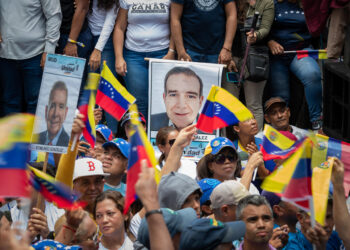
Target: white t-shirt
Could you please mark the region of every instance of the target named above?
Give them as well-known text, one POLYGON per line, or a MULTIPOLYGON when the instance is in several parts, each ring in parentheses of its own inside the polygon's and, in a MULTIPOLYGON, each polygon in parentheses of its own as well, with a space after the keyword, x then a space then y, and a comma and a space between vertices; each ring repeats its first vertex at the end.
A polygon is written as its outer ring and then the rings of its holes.
MULTIPOLYGON (((251 183, 249 189, 250 190, 248 190, 251 195, 260 195, 259 191, 253 183, 251 183)), ((237 178, 235 179, 239 182, 241 182, 241 178, 237 178)))
POLYGON ((150 52, 165 49, 169 47, 170 31, 170 16, 169 12, 170 8, 170 0, 120 0, 120 7, 127 10, 128 10, 128 23, 126 32, 125 47, 130 50, 138 52, 150 52))
POLYGON ((95 36, 99 36, 99 38, 95 46, 95 48, 101 51, 103 51, 104 47, 112 32, 114 28, 117 12, 115 5, 110 9, 107 11, 103 9, 99 9, 97 5, 98 0, 94 0, 93 2, 92 9, 92 13, 91 13, 87 16, 88 20, 88 24, 92 34, 95 36))
POLYGON ((140 213, 136 213, 132 218, 130 222, 129 229, 131 233, 136 237, 134 238, 137 238, 138 232, 141 222, 142 219, 141 218, 139 214, 140 213))
MULTIPOLYGON (((180 164, 181 164, 178 170, 176 171, 179 173, 184 174, 190 177, 195 180, 197 179, 196 163, 193 161, 189 159, 182 157, 180 160, 180 164)), ((158 164, 157 167, 156 165, 157 169, 161 170, 161 168, 158 164)), ((164 167, 165 162, 163 160, 162 164, 164 167)))
MULTIPOLYGON (((129 239, 127 235, 125 233, 125 236, 123 244, 118 250, 132 250, 133 248, 133 242, 129 239)), ((102 242, 99 243, 99 248, 97 249, 102 250, 108 250, 108 248, 105 248, 102 244, 102 242)))
MULTIPOLYGON (((17 205, 13 207, 10 209, 11 215, 13 221, 12 226, 15 226, 20 229, 25 230, 26 230, 28 221, 29 212, 29 208, 30 207, 26 206, 20 209, 18 209, 17 205), (16 225, 15 221, 16 222, 20 222, 20 225, 16 225)), ((60 209, 58 208, 52 203, 45 201, 45 214, 47 218, 47 224, 50 231, 54 231, 54 226, 57 220, 63 215, 64 215, 65 211, 64 209, 60 209)))

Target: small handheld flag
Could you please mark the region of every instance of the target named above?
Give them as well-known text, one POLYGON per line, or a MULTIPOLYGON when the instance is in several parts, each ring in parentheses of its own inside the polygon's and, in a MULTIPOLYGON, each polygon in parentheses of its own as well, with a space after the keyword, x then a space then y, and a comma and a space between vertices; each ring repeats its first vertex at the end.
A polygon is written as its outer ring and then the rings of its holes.
POLYGON ((119 121, 128 109, 129 105, 133 104, 136 100, 122 85, 114 76, 104 61, 103 69, 101 73, 101 77, 100 82, 97 93, 96 99, 96 103, 99 105, 111 115, 119 121))
POLYGON ((315 59, 328 59, 327 52, 327 50, 323 49, 319 49, 321 50, 304 50, 288 51, 284 51, 284 54, 295 54, 297 55, 297 59, 299 60, 306 57, 311 57, 315 59))
POLYGON ((313 168, 312 179, 312 192, 314 204, 315 212, 315 218, 317 222, 324 226, 327 209, 330 182, 334 160, 334 158, 330 158, 318 166, 313 168))
POLYGON ((312 143, 310 139, 305 139, 300 147, 286 161, 271 174, 265 178, 264 182, 262 183, 261 188, 268 191, 281 194, 283 199, 289 202, 293 202, 296 206, 309 212, 310 208, 309 200, 312 195, 311 188, 311 163, 312 143))
MULTIPOLYGON (((34 116, 30 114, 16 114, 4 118, 0 120, 0 193, 0 197, 29 197, 28 180, 26 163, 29 158, 29 144, 31 140, 34 116)), ((36 138, 33 138, 32 142, 36 142, 36 138)))
POLYGON ((100 79, 100 75, 95 73, 89 73, 87 81, 87 85, 85 87, 81 98, 79 104, 78 108, 80 113, 84 115, 84 122, 85 126, 83 130, 83 135, 84 137, 91 146, 93 148, 94 148, 96 137, 95 123, 94 114, 95 101, 96 91, 100 79))
POLYGON ((55 181, 55 179, 49 175, 37 169, 30 167, 31 173, 30 183, 37 191, 41 193, 44 198, 49 202, 54 202, 58 208, 67 209, 71 210, 76 209, 80 207, 84 207, 87 203, 77 201, 79 197, 77 193, 71 190, 69 187, 58 181, 55 181))
POLYGON ((210 91, 205 104, 197 122, 197 128, 202 131, 208 133, 212 133, 213 130, 223 128, 232 125, 236 124, 241 121, 245 121, 253 118, 252 114, 239 100, 224 89, 213 85, 210 91))
POLYGON ((263 154, 264 161, 275 159, 285 159, 295 152, 305 139, 303 138, 295 142, 295 141, 290 139, 271 126, 265 123, 263 141, 260 150, 263 154))
POLYGON ((125 200, 124 213, 128 213, 127 212, 130 206, 136 199, 135 185, 138 179, 139 175, 141 171, 141 160, 146 160, 148 166, 155 168, 155 178, 157 183, 159 183, 160 177, 160 171, 156 168, 157 162, 155 155, 154 150, 151 144, 148 139, 143 127, 138 118, 138 113, 136 105, 131 105, 129 111, 131 115, 131 120, 132 128, 130 142, 130 147, 129 160, 127 170, 127 182, 126 195, 125 200))

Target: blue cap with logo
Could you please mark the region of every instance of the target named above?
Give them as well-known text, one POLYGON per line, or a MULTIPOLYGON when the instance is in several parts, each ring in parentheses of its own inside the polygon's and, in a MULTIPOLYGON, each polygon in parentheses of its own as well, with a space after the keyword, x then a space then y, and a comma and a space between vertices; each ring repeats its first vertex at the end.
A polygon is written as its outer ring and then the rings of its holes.
POLYGON ((204 155, 211 154, 215 155, 220 152, 220 150, 224 148, 224 147, 228 147, 232 148, 236 153, 236 150, 232 141, 227 138, 223 137, 218 137, 212 140, 208 144, 205 149, 204 155))
POLYGON ((210 178, 205 178, 198 181, 198 183, 203 193, 200 199, 200 205, 202 206, 206 201, 210 200, 210 196, 215 187, 219 185, 221 183, 219 180, 210 178))
POLYGON ((95 128, 96 128, 96 132, 99 132, 103 137, 106 141, 111 141, 113 138, 113 134, 111 130, 105 125, 101 124, 97 124, 95 128))
POLYGON ((194 220, 184 231, 182 231, 180 243, 180 249, 192 250, 199 249, 204 250, 208 250, 215 249, 219 245, 223 243, 229 243, 235 240, 238 240, 244 237, 246 229, 244 221, 239 221, 229 222, 223 223, 214 219, 204 218, 194 220))
POLYGON ((112 146, 114 146, 118 148, 122 154, 122 155, 128 159, 129 155, 129 151, 130 147, 129 143, 125 140, 121 138, 116 138, 112 140, 107 142, 102 145, 103 147, 104 148, 112 146))

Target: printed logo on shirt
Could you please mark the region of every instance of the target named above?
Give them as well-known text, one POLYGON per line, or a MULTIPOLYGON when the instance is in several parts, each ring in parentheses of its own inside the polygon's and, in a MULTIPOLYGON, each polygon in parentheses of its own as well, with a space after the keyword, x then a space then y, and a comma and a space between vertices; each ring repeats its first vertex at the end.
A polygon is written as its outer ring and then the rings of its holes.
POLYGON ((197 8, 203 11, 210 11, 214 9, 219 3, 220 0, 194 0, 194 2, 197 8))
POLYGON ((154 2, 155 3, 134 3, 131 8, 131 13, 167 13, 167 8, 166 4, 162 3, 158 3, 154 2))

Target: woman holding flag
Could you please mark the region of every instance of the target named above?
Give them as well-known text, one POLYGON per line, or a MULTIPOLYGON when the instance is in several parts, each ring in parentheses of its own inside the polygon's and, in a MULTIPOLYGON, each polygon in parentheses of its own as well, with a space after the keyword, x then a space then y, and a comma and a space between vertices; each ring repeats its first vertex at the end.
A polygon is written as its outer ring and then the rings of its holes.
POLYGON ((259 194, 258 189, 251 182, 254 170, 263 163, 262 154, 259 152, 254 153, 249 159, 244 172, 242 178, 238 178, 241 176, 241 163, 236 149, 233 144, 229 139, 222 137, 217 137, 210 142, 207 146, 205 150, 204 155, 200 160, 197 165, 197 171, 198 179, 211 178, 217 179, 222 182, 228 180, 237 180, 241 182, 247 189, 251 194, 259 194))

